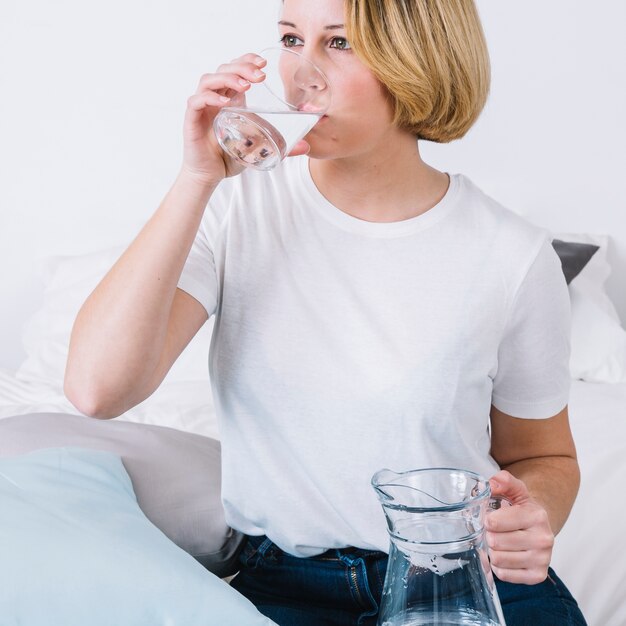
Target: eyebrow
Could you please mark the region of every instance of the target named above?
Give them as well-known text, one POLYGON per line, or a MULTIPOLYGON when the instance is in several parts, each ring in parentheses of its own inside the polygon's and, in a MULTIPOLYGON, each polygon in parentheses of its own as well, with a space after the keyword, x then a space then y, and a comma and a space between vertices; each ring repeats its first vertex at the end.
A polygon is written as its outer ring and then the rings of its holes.
MULTIPOLYGON (((323 28, 326 30, 333 30, 344 29, 346 25, 342 24, 335 24, 331 25, 328 25, 323 28)), ((279 25, 288 26, 288 27, 297 28, 297 26, 293 23, 282 20, 278 22, 279 25)))

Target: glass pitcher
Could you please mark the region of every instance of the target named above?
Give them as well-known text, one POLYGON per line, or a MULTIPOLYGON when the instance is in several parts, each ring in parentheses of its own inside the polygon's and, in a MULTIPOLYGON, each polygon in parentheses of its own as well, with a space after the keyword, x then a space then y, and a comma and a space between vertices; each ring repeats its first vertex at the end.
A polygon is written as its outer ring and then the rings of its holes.
POLYGON ((484 533, 484 517, 489 509, 509 504, 506 500, 492 498, 488 481, 473 472, 447 468, 433 468, 397 473, 385 468, 373 475, 372 483, 386 516, 390 538, 390 552, 377 626, 506 626, 488 559, 484 533))

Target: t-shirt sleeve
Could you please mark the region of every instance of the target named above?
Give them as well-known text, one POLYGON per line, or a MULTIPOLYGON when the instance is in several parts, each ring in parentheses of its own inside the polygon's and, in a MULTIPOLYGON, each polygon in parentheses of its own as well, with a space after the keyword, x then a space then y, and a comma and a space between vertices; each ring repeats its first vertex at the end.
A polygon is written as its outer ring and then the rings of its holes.
POLYGON ((523 279, 513 299, 498 352, 498 365, 493 386, 492 403, 499 410, 514 417, 537 419, 550 417, 561 411, 568 403, 570 384, 569 364, 570 344, 570 304, 568 291, 559 259, 550 242, 546 239, 523 279))
POLYGON ((201 223, 188 256, 177 286, 200 302, 206 310, 209 317, 215 313, 218 299, 218 285, 215 256, 223 223, 226 218, 229 208, 233 190, 231 180, 227 179, 220 184, 213 194, 207 206, 201 223))
POLYGON ((217 283, 214 256, 204 228, 202 224, 197 233, 178 283, 178 288, 184 291, 199 301, 206 310, 209 317, 215 312, 217 300, 217 283))

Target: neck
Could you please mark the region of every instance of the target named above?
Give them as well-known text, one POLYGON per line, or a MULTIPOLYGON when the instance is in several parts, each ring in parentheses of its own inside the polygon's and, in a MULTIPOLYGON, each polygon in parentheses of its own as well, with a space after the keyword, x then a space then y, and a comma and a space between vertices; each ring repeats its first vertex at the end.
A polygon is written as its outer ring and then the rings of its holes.
POLYGON ((320 191, 334 206, 348 214, 360 219, 373 222, 393 222, 408 219, 425 212, 437 204, 446 193, 449 182, 447 175, 434 169, 422 161, 416 138, 406 133, 398 133, 398 137, 389 138, 367 152, 354 156, 329 160, 310 159, 310 169, 313 180, 320 191))

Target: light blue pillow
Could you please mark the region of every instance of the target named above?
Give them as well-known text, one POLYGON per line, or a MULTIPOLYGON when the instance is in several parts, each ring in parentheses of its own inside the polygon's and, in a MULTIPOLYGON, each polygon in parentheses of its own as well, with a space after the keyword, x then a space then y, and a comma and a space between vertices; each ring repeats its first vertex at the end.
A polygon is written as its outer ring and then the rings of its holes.
POLYGON ((107 452, 75 448, 50 448, 11 458, 0 458, 0 623, 4 626, 268 626, 275 624, 260 613, 249 601, 171 541, 145 517, 137 503, 130 479, 119 457, 107 452))

